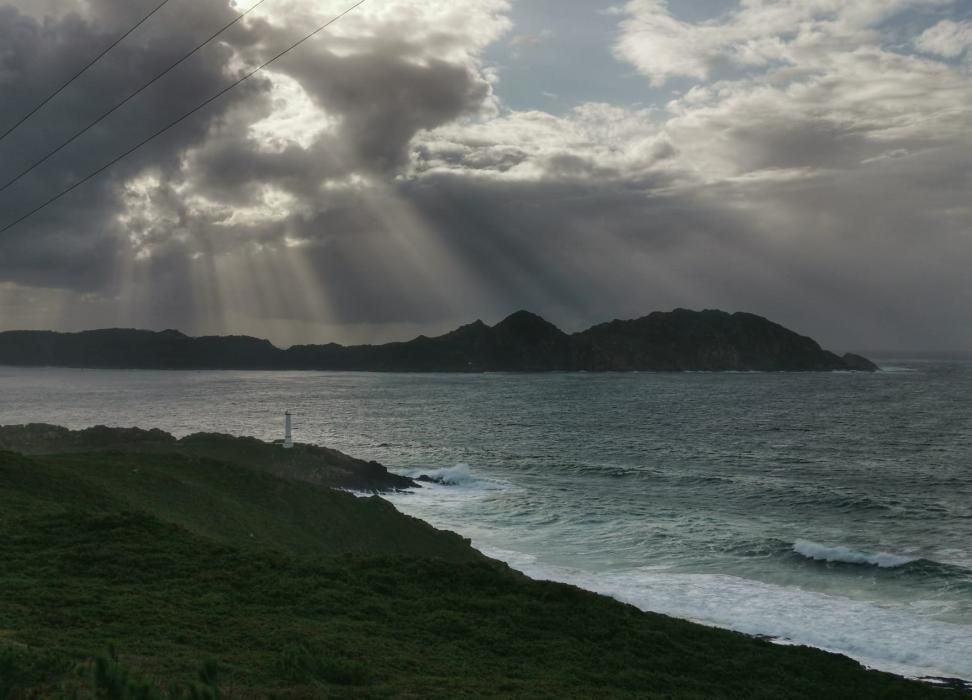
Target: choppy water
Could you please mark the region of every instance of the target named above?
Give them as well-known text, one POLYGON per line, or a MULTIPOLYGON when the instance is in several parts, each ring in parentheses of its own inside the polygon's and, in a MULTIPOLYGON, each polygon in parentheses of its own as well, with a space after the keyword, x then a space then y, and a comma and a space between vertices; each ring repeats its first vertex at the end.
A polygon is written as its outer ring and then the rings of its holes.
POLYGON ((0 424, 46 421, 78 428, 98 424, 160 427, 180 435, 204 429, 279 438, 283 409, 297 409, 299 440, 322 443, 410 474, 437 474, 452 483, 392 498, 400 509, 471 537, 476 545, 534 576, 565 580, 659 612, 843 652, 877 667, 911 675, 972 676, 972 362, 898 360, 880 374, 692 374, 406 375, 232 372, 142 372, 0 368, 0 424))

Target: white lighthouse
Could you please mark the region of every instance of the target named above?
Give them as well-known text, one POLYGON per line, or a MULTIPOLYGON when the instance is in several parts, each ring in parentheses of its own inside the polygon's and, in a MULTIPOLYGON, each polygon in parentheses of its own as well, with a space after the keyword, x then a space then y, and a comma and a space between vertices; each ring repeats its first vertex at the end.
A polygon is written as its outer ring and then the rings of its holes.
POLYGON ((285 435, 283 443, 283 449, 291 449, 294 445, 292 437, 292 419, 293 415, 291 411, 287 410, 285 414, 285 435))

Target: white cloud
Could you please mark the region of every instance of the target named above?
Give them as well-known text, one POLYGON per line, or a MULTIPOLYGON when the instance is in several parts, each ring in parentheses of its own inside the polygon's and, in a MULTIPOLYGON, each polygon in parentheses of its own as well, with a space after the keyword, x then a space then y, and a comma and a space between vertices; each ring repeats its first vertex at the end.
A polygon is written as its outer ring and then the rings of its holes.
MULTIPOLYGON (((369 0, 329 28, 326 42, 332 50, 340 53, 357 51, 357 42, 383 36, 422 47, 427 56, 452 61, 474 57, 480 50, 505 34, 512 26, 508 16, 510 0, 466 0, 460 3, 450 0, 369 0)), ((354 4, 354 0, 275 0, 258 8, 253 14, 254 20, 265 19, 278 28, 298 32, 305 32, 345 11, 354 4)), ((233 0, 234 7, 241 8, 250 6, 253 0, 233 0)))
POLYGON ((272 110, 268 116, 254 123, 249 126, 250 136, 257 141, 262 149, 270 152, 279 153, 294 145, 306 150, 326 131, 333 130, 338 122, 315 103, 297 81, 283 73, 266 72, 264 75, 271 81, 271 90, 272 110))
POLYGON ((953 0, 743 0, 737 10, 716 19, 700 23, 685 22, 673 16, 666 0, 629 0, 622 10, 621 35, 615 47, 617 57, 634 65, 658 86, 677 76, 706 80, 722 67, 763 68, 781 64, 810 68, 827 62, 835 52, 850 51, 860 46, 879 43, 878 24, 906 9, 948 6, 953 0))
MULTIPOLYGON (((707 183, 766 170, 765 175, 852 168, 895 150, 910 152, 954 142, 968 144, 972 133, 972 77, 963 66, 894 51, 887 22, 905 10, 928 10, 952 6, 952 0, 743 0, 735 10, 705 22, 691 23, 675 18, 665 0, 630 0, 622 9, 616 55, 632 64, 656 86, 676 77, 694 78, 696 85, 671 101, 663 128, 679 153, 685 168, 707 183)), ((915 43, 930 53, 953 58, 965 50, 967 23, 944 21, 924 33, 915 43)))
POLYGON ((972 104, 972 81, 966 73, 941 63, 867 48, 833 57, 829 70, 798 81, 733 81, 698 87, 668 105, 671 115, 665 128, 681 152, 711 178, 737 175, 754 169, 802 167, 850 169, 861 161, 896 148, 912 150, 972 141, 972 117, 963 105, 972 104))
POLYGON ((915 42, 916 47, 923 52, 948 58, 957 58, 972 49, 972 22, 957 22, 950 20, 943 20, 922 33, 915 42))
POLYGON ((562 117, 539 111, 513 112, 491 119, 449 124, 419 136, 415 143, 415 175, 448 172, 515 180, 539 180, 569 177, 609 179, 631 178, 663 168, 674 153, 674 148, 649 110, 634 110, 603 103, 588 103, 579 106, 562 117))

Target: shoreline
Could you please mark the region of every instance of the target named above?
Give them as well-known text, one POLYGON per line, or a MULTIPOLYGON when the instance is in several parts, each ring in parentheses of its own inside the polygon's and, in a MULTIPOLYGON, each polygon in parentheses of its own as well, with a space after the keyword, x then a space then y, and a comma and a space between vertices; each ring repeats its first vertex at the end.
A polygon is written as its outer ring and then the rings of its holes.
MULTIPOLYGON (((842 650, 815 645, 777 636, 755 633, 700 618, 673 616, 677 619, 707 627, 740 633, 752 638, 767 641, 775 645, 810 648, 845 657, 859 664, 866 669, 892 674, 901 678, 972 693, 972 677, 966 679, 954 676, 949 676, 909 674, 892 664, 886 665, 877 665, 851 655, 842 650)), ((620 602, 633 605, 644 612, 668 615, 668 613, 643 606, 615 595, 580 584, 567 578, 556 578, 540 577, 524 571, 514 563, 502 557, 493 549, 479 547, 475 540, 470 540, 471 546, 491 558, 497 559, 535 581, 547 581, 577 586, 586 591, 611 598, 620 602)), ((455 532, 455 528, 446 528, 455 532)))
MULTIPOLYGON (((843 650, 823 645, 817 645, 776 635, 753 632, 730 625, 696 617, 673 614, 644 605, 634 600, 591 585, 589 581, 582 581, 576 577, 552 575, 531 570, 527 558, 534 559, 534 555, 481 544, 453 524, 431 522, 424 516, 402 509, 399 504, 415 494, 413 489, 380 495, 387 500, 388 495, 395 497, 393 505, 407 515, 418 518, 436 528, 456 532, 469 542, 471 546, 488 557, 501 561, 532 580, 565 584, 636 607, 643 612, 666 615, 673 618, 711 628, 730 631, 781 646, 810 648, 844 657, 860 664, 862 668, 891 674, 904 679, 972 694, 972 678, 935 673, 914 668, 910 674, 902 665, 891 663, 875 663, 874 659, 860 658, 843 650)), ((434 487, 455 488, 455 484, 443 483, 421 478, 416 478, 422 488, 434 487)), ((595 572, 585 572, 591 577, 602 578, 602 574, 595 572)))
MULTIPOLYGON (((686 612, 685 606, 646 605, 644 592, 629 588, 627 593, 615 583, 613 588, 603 572, 578 570, 574 576, 566 569, 561 573, 532 565, 532 555, 504 549, 499 545, 478 542, 460 527, 402 506, 416 495, 416 487, 432 490, 458 488, 414 475, 410 477, 389 471, 374 462, 369 463, 319 446, 301 445, 286 456, 300 459, 303 450, 308 450, 308 467, 322 459, 342 461, 355 472, 363 471, 380 478, 371 487, 355 488, 342 476, 343 485, 329 484, 333 488, 365 496, 381 496, 403 514, 417 519, 428 527, 454 532, 478 553, 507 565, 535 581, 547 581, 563 583, 633 606, 645 612, 652 612, 718 629, 733 631, 786 646, 805 646, 850 658, 865 667, 883 671, 903 678, 972 691, 972 679, 936 670, 931 666, 913 669, 890 662, 877 661, 864 655, 854 655, 832 645, 793 640, 794 635, 768 634, 750 626, 734 624, 730 621, 704 618, 686 612)), ((98 427, 75 431, 48 425, 0 427, 0 448, 4 442, 3 437, 19 436, 21 449, 26 438, 64 441, 62 448, 69 452, 81 447, 103 449, 109 444, 134 448, 145 455, 178 449, 194 456, 231 457, 247 462, 267 456, 263 449, 275 450, 273 446, 260 440, 209 434, 199 434, 178 438, 158 430, 127 429, 98 427)), ((264 468, 286 478, 299 478, 294 470, 297 465, 269 467, 264 468)), ((329 481, 316 467, 314 480, 329 481)), ((285 456, 274 450, 273 455, 285 456)))
MULTIPOLYGON (((11 591, 3 610, 14 646, 0 644, 0 658, 16 672, 14 689, 99 687, 100 676, 78 676, 69 669, 107 663, 143 688, 170 686, 193 682, 201 655, 208 654, 226 671, 223 687, 251 693, 316 690, 300 697, 328 697, 356 686, 362 698, 403 694, 418 697, 491 696, 500 681, 507 697, 637 697, 648 688, 675 697, 879 697, 926 698, 939 691, 900 675, 871 671, 847 656, 802 646, 780 647, 752 635, 692 622, 688 616, 654 614, 590 587, 520 573, 489 548, 477 549, 461 534, 395 507, 393 500, 415 496, 394 492, 362 498, 306 480, 318 473, 277 475, 278 466, 262 464, 256 439, 201 434, 179 441, 165 434, 104 429, 76 433, 36 426, 9 434, 23 447, 39 447, 27 438, 54 439, 42 455, 0 449, 0 501, 11 536, 0 543, 6 563, 1 582, 11 591), (429 669, 428 658, 451 654, 449 669, 429 669)), ((316 448, 339 463, 354 458, 316 448)))

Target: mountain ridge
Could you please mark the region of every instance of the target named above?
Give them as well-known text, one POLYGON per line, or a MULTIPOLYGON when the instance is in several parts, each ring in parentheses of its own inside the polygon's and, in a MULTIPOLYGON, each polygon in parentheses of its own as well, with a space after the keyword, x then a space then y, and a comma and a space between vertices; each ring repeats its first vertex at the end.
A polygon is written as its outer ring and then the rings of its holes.
POLYGON ((434 372, 657 371, 874 371, 879 368, 864 357, 847 353, 842 357, 821 348, 817 342, 765 318, 745 312, 675 310, 670 312, 657 311, 636 319, 609 321, 570 335, 536 314, 521 309, 491 327, 479 319, 442 335, 375 345, 296 345, 282 349, 264 339, 238 335, 190 337, 177 330, 152 331, 114 328, 68 333, 49 331, 0 331, 0 365, 135 369, 210 369, 434 372))

